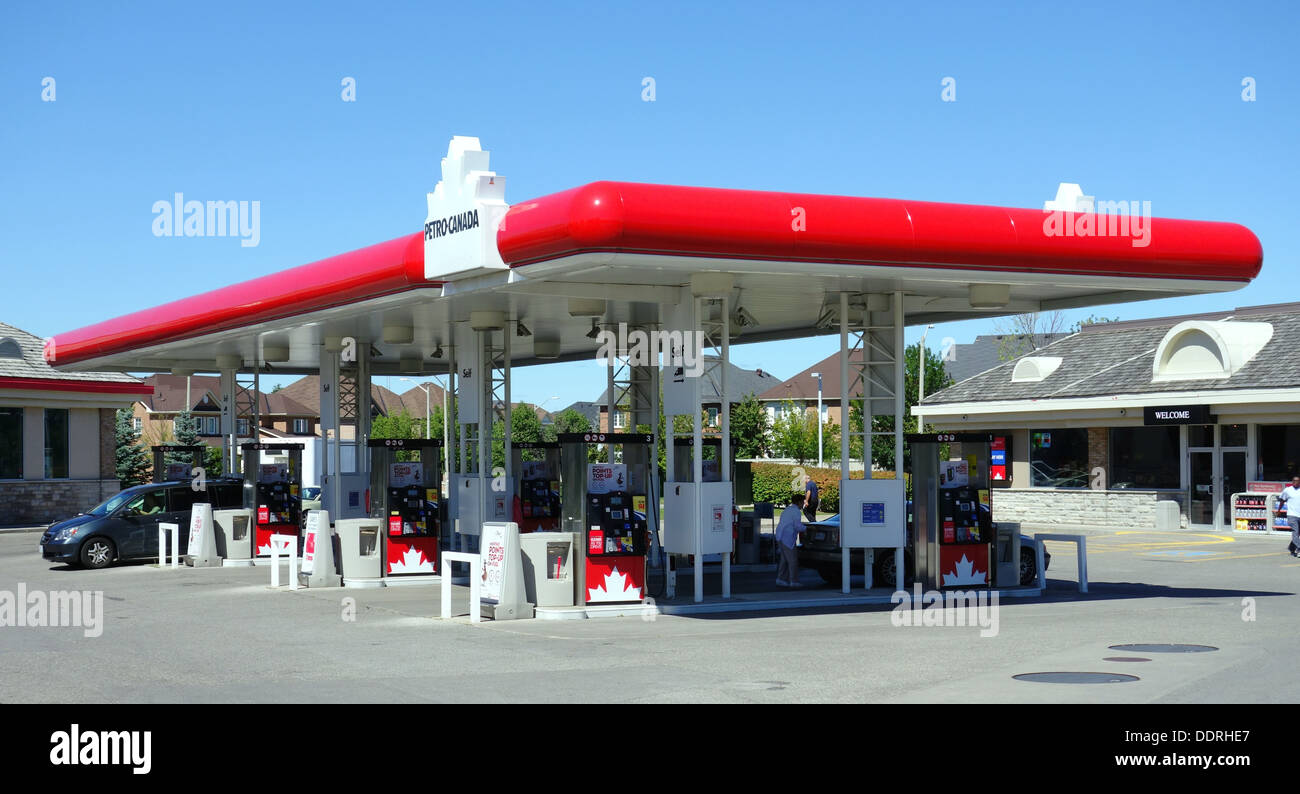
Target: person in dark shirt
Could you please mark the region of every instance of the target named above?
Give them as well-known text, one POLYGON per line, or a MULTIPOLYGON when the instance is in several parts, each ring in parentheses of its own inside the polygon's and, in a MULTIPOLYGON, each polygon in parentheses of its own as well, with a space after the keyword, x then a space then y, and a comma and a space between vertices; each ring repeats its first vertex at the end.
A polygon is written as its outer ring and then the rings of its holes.
POLYGON ((810 522, 816 521, 816 513, 819 501, 819 493, 817 484, 811 477, 807 477, 805 487, 805 497, 804 514, 810 522))

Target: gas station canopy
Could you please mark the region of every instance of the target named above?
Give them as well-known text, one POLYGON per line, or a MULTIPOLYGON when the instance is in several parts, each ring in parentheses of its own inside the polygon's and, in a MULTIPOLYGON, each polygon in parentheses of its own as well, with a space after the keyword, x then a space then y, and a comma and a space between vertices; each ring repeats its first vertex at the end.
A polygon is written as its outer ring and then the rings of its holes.
POLYGON ((434 355, 476 311, 491 310, 525 323, 534 340, 514 346, 514 365, 590 358, 599 347, 592 326, 659 323, 659 308, 675 305, 695 273, 729 274, 738 316, 736 343, 834 333, 838 294, 902 293, 907 324, 930 323, 1233 290, 1246 285, 1262 268, 1262 245, 1249 229, 1232 223, 1142 218, 1143 233, 1114 234, 1114 216, 1041 210, 913 201, 600 181, 510 206, 504 203, 505 179, 490 170, 476 139, 456 137, 442 165, 443 179, 429 196, 429 218, 424 231, 63 333, 52 339, 51 363, 68 370, 213 371, 221 354, 286 373, 316 372, 326 339, 350 336, 370 342, 373 374, 445 368, 434 355))

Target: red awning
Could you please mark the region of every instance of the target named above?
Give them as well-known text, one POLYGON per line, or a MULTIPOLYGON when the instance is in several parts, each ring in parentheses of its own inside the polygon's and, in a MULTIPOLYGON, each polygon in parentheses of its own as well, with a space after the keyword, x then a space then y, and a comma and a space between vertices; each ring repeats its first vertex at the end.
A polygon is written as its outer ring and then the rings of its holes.
MULTIPOLYGON (((584 253, 609 252, 756 260, 877 265, 887 264, 1017 273, 1052 273, 1108 277, 1208 280, 1247 283, 1261 271, 1263 253, 1259 240, 1245 226, 1229 223, 1150 218, 1146 246, 1133 235, 1080 236, 1050 235, 1045 231, 1045 210, 899 200, 613 182, 598 182, 512 206, 496 238, 503 260, 512 267, 584 253)), ((1092 215, 1094 228, 1107 229, 1107 215, 1092 215)), ((1080 216, 1072 214, 1056 218, 1073 229, 1080 216)))
POLYGON ((418 288, 439 287, 441 283, 424 281, 424 234, 417 233, 126 315, 55 336, 55 365, 71 364, 96 357, 235 328, 418 288))

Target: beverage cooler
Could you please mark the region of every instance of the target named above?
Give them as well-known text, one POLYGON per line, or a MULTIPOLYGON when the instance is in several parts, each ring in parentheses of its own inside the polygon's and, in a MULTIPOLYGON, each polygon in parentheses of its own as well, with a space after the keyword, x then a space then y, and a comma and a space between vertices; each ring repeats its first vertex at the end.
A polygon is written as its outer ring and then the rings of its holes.
POLYGON ((990 495, 992 466, 1005 465, 994 452, 995 437, 988 434, 941 433, 937 434, 909 434, 906 438, 911 454, 914 528, 912 541, 917 580, 928 589, 990 587, 997 540, 990 495))
POLYGON ((245 502, 244 507, 253 510, 255 523, 254 554, 259 557, 266 557, 271 555, 271 536, 277 534, 299 536, 301 527, 301 481, 303 444, 262 442, 240 444, 243 465, 245 502))
POLYGON ((431 439, 369 439, 367 445, 370 456, 371 485, 367 495, 369 516, 380 521, 383 540, 382 575, 387 576, 436 575, 445 515, 445 500, 441 499, 442 463, 442 441, 431 439))

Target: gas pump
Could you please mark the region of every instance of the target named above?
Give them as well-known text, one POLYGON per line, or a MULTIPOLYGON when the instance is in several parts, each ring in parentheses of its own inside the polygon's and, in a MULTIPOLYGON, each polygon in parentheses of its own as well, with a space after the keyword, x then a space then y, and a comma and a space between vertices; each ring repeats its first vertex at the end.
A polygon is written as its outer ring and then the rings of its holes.
POLYGON ((560 470, 561 448, 559 442, 512 442, 512 470, 515 474, 517 509, 513 511, 514 519, 519 526, 520 532, 554 531, 560 528, 560 470))
POLYGON ((646 594, 646 558, 649 541, 649 527, 657 523, 656 500, 650 498, 655 471, 654 435, 638 433, 566 433, 559 436, 563 469, 561 509, 563 531, 577 532, 584 539, 585 559, 580 587, 580 604, 642 602, 646 594), (608 444, 610 462, 589 462, 588 449, 608 444))
POLYGON ((271 552, 270 537, 275 534, 299 536, 300 532, 302 455, 304 444, 266 442, 251 442, 240 445, 243 464, 245 508, 255 510, 254 556, 269 556, 271 552), (264 463, 262 458, 269 453, 273 457, 283 456, 285 460, 264 463))
POLYGON ((369 516, 381 520, 381 533, 384 537, 382 571, 385 577, 417 574, 436 575, 445 517, 445 504, 441 494, 442 441, 435 439, 370 439, 367 443, 370 456, 370 489, 367 496, 369 516))
POLYGON ((153 456, 153 482, 177 481, 190 480, 193 469, 204 467, 206 446, 200 445, 156 445, 151 447, 153 456))
POLYGON ((988 587, 992 585, 992 544, 996 541, 990 494, 993 435, 977 433, 938 433, 934 434, 908 434, 905 438, 911 449, 911 457, 915 529, 913 540, 917 580, 930 589, 949 587, 988 587), (945 444, 951 449, 947 456, 940 456, 945 444))

